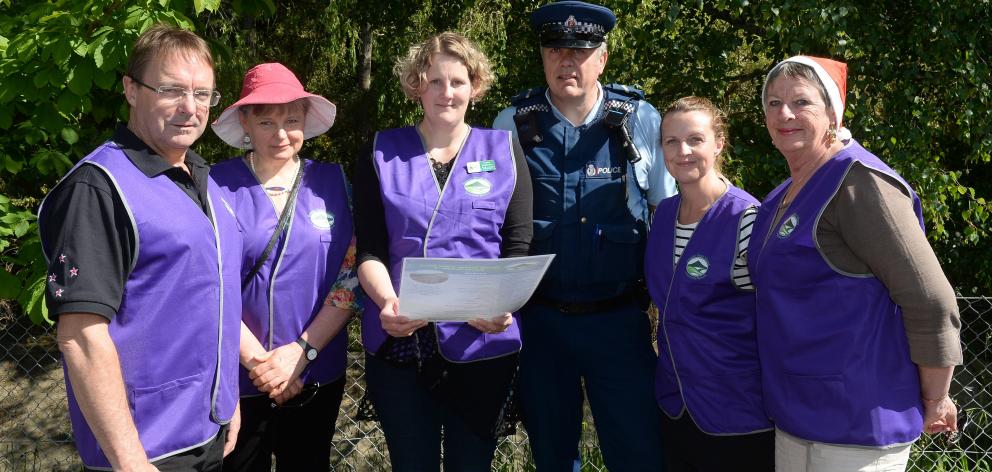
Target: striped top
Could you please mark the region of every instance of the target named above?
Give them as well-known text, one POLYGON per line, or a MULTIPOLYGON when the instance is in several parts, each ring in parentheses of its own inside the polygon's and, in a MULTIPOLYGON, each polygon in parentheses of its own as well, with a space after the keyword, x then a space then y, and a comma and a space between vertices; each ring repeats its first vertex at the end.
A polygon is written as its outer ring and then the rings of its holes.
MULTIPOLYGON (((752 228, 757 212, 756 206, 746 209, 741 219, 738 233, 737 256, 734 261, 733 272, 733 280, 738 289, 749 291, 754 291, 747 264, 747 252, 752 228)), ((698 225, 697 221, 691 224, 676 223, 675 232, 674 264, 678 264, 686 246, 698 225)))

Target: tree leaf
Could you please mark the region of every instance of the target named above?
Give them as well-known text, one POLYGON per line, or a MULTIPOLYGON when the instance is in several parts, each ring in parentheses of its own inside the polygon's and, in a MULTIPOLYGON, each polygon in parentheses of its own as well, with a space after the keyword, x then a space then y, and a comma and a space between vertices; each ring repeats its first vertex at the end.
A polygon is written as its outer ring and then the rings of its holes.
POLYGON ((37 325, 53 325, 52 321, 49 319, 47 307, 44 299, 46 284, 46 277, 42 274, 30 284, 28 290, 24 291, 18 299, 21 305, 25 307, 25 311, 31 321, 37 325))
POLYGON ((68 115, 74 114, 78 112, 82 98, 68 90, 64 90, 59 97, 56 103, 58 110, 62 113, 68 115))
POLYGON ((69 144, 75 144, 79 139, 78 133, 72 128, 66 127, 61 130, 61 135, 63 139, 69 144))
POLYGON ((12 126, 13 106, 0 106, 0 129, 8 129, 12 126))
POLYGON ((19 279, 5 270, 0 269, 0 299, 15 299, 21 291, 22 287, 19 279))
POLYGON ((72 69, 68 84, 68 88, 75 94, 79 96, 85 96, 90 90, 93 83, 93 69, 92 62, 82 59, 76 67, 72 69))
POLYGON ((26 234, 30 226, 29 222, 25 220, 22 220, 14 226, 14 233, 15 237, 19 238, 26 234))

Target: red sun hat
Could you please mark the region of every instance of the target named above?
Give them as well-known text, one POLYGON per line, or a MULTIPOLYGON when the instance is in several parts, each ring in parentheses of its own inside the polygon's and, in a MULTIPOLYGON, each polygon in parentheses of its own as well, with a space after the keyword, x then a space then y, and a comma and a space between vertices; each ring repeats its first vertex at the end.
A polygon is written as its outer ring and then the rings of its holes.
POLYGON ((245 134, 238 115, 238 108, 244 105, 285 104, 304 98, 309 100, 309 107, 305 118, 304 135, 305 140, 320 135, 328 131, 333 124, 336 113, 336 106, 324 97, 306 92, 296 75, 283 65, 278 63, 264 63, 255 66, 248 70, 244 78, 240 99, 224 110, 211 126, 216 135, 226 143, 234 147, 241 148, 245 134))

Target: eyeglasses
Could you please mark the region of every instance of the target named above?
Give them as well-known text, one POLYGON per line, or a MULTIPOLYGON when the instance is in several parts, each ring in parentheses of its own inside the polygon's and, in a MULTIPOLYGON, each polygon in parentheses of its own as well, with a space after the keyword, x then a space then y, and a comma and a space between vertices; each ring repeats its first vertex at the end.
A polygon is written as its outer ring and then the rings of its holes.
POLYGON ((311 402, 319 392, 320 385, 318 381, 313 384, 306 385, 297 396, 280 405, 273 402, 270 403, 270 407, 274 409, 281 408, 281 409, 294 408, 305 406, 311 402))
POLYGON ((206 89, 188 90, 181 87, 167 86, 152 87, 131 76, 127 76, 134 82, 144 87, 157 93, 162 98, 173 103, 177 103, 184 99, 185 95, 192 95, 197 104, 201 106, 210 107, 216 106, 219 102, 221 96, 218 91, 206 89))

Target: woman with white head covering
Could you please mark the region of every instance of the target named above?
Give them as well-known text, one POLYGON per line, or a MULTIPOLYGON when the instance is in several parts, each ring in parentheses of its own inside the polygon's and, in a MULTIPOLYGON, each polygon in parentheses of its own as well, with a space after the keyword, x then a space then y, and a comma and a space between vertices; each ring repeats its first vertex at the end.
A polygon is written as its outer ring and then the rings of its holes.
POLYGON ((757 300, 757 330, 766 410, 776 425, 776 469, 794 471, 905 470, 911 444, 925 431, 930 433, 956 430, 956 408, 948 395, 954 365, 961 364, 960 323, 954 293, 924 235, 921 202, 906 180, 852 138, 843 125, 847 64, 824 58, 797 56, 781 62, 770 71, 761 92, 767 128, 774 144, 786 159, 791 176, 764 199, 753 229, 748 261, 757 300))
POLYGON ((224 470, 270 471, 272 453, 276 456, 278 470, 329 470, 330 442, 343 393, 347 339, 346 324, 356 310, 353 231, 348 185, 340 165, 302 159, 299 154, 305 140, 324 133, 334 124, 335 106, 323 97, 306 92, 294 74, 282 64, 270 63, 255 66, 246 73, 240 100, 226 109, 211 127, 225 143, 244 151, 242 155, 213 166, 211 174, 228 196, 229 210, 235 214, 245 237, 241 279, 226 282, 242 285, 243 307, 240 354, 242 427, 234 453, 225 459, 224 470))

